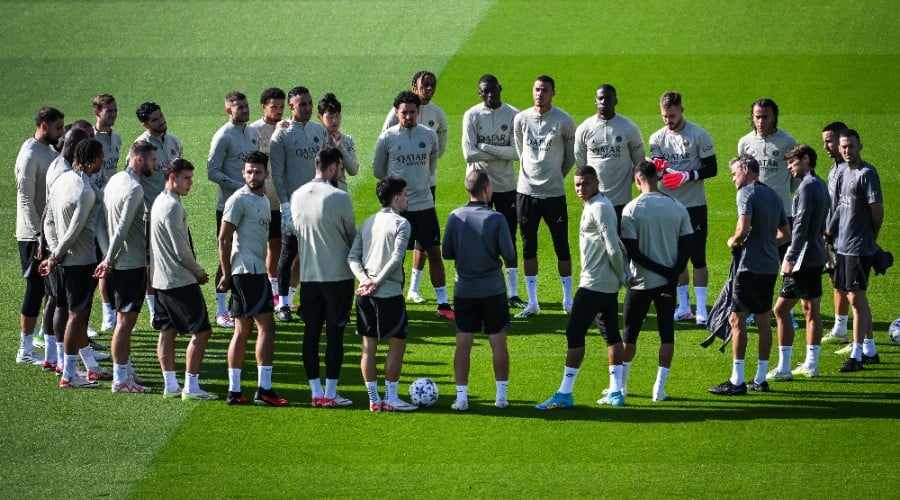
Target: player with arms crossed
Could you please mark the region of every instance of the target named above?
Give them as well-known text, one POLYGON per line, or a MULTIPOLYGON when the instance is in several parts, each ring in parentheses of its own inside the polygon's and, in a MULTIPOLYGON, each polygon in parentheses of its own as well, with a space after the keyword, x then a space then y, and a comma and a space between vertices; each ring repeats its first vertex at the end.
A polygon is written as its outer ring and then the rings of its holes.
POLYGON ((662 158, 668 162, 668 172, 662 176, 663 184, 660 191, 671 196, 682 204, 688 211, 693 229, 691 263, 693 270, 693 283, 696 302, 696 315, 691 312, 689 294, 689 277, 686 269, 680 274, 677 288, 678 306, 674 314, 675 321, 694 318, 697 324, 704 325, 707 320, 708 272, 706 257, 706 246, 708 234, 708 208, 704 180, 717 176, 717 163, 712 140, 708 132, 691 122, 685 120, 681 93, 667 90, 660 98, 660 110, 665 126, 653 134, 649 140, 651 157, 662 158))
POLYGON ((360 365, 369 398, 370 411, 410 411, 418 408, 398 397, 398 386, 406 344, 408 318, 403 294, 404 272, 403 265, 410 234, 410 223, 399 214, 406 210, 408 202, 405 190, 406 183, 402 179, 387 177, 378 181, 376 188, 376 194, 383 208, 377 213, 364 221, 354 239, 348 258, 348 264, 360 283, 356 291, 357 334, 361 336, 363 348, 360 365), (383 402, 379 396, 376 366, 376 349, 379 341, 387 341, 388 349, 384 364, 386 393, 383 402))
MULTIPOLYGON (((516 191, 516 175, 514 163, 518 158, 512 134, 512 128, 517 109, 501 101, 502 86, 494 75, 486 74, 479 79, 478 94, 483 102, 472 107, 463 115, 462 138, 462 150, 467 166, 466 173, 476 170, 486 171, 491 181, 493 192, 490 202, 491 207, 502 214, 506 220, 514 245, 517 234, 516 191)), ((509 306, 522 308, 526 305, 518 295, 518 258, 506 270, 506 279, 509 306)))

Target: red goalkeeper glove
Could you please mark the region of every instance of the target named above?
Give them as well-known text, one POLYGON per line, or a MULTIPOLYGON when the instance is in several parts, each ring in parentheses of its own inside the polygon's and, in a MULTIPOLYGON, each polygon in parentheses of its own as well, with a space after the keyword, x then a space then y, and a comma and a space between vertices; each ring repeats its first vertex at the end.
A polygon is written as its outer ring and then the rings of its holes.
POLYGON ((652 159, 653 164, 655 165, 656 171, 658 176, 661 176, 666 170, 668 166, 668 161, 662 158, 657 157, 652 159))
POLYGON ((678 188, 685 182, 691 179, 691 172, 685 171, 683 172, 679 171, 667 173, 663 176, 663 185, 670 190, 674 190, 678 188))

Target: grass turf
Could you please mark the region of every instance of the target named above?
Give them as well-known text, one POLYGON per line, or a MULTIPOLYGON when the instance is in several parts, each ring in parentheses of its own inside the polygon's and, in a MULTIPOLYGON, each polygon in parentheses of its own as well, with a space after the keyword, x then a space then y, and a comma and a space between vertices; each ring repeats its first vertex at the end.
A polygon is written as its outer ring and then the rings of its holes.
MULTIPOLYGON (((731 357, 696 346, 706 333, 685 324, 678 325, 678 345, 668 390, 674 401, 660 405, 648 401, 655 370, 655 320, 649 318, 630 380, 627 408, 594 408, 606 378, 601 341, 592 335, 573 411, 538 413, 531 407, 555 391, 563 363, 565 318, 549 240, 542 228, 541 316, 514 324, 510 339, 512 362, 511 408, 502 412, 492 407, 493 389, 488 343, 480 338, 473 353, 472 409, 466 416, 451 413, 453 335, 451 326, 434 318, 431 305, 411 307, 411 338, 401 386, 421 375, 435 378, 443 393, 438 407, 410 415, 369 415, 357 364, 359 343, 349 331, 341 391, 358 402, 353 411, 310 410, 299 357, 301 326, 279 325, 275 381, 280 394, 298 404, 280 410, 163 401, 158 395, 123 397, 104 391, 58 391, 52 377, 8 362, 0 365, 0 450, 0 489, 10 497, 58 495, 119 497, 362 496, 377 492, 389 496, 674 496, 697 497, 896 496, 892 458, 897 456, 898 348, 887 344, 885 330, 895 314, 897 271, 874 279, 870 294, 883 364, 858 374, 836 375, 841 358, 823 349, 821 379, 773 384, 774 393, 730 400, 713 399, 704 390, 727 376, 731 357)), ((734 225, 734 193, 725 164, 748 127, 749 102, 766 95, 781 105, 780 125, 798 139, 817 146, 822 125, 839 118, 861 131, 865 158, 880 169, 888 210, 880 242, 888 249, 900 249, 889 201, 897 198, 898 175, 891 165, 899 99, 890 86, 898 78, 898 7, 891 2, 799 4, 682 2, 677 9, 664 2, 644 2, 609 10, 593 2, 464 2, 421 5, 389 2, 343 3, 140 2, 2 3, 4 56, 0 58, 0 126, 0 160, 11 169, 21 142, 32 133, 31 116, 40 105, 56 105, 71 119, 90 117, 89 98, 101 91, 116 95, 121 113, 116 127, 126 143, 141 133, 132 111, 144 99, 159 102, 202 178, 186 201, 201 263, 214 268, 214 186, 202 180, 210 136, 225 121, 221 97, 236 87, 253 98, 263 87, 306 85, 315 96, 333 90, 344 103, 344 129, 356 138, 363 169, 351 183, 359 223, 377 207, 367 166, 382 119, 397 91, 408 87, 411 74, 426 67, 439 75, 436 102, 449 114, 451 138, 439 167, 438 208, 441 218, 464 201, 459 133, 461 114, 477 100, 476 81, 485 72, 496 73, 505 87, 504 100, 520 108, 529 106, 533 77, 546 72, 557 80, 556 104, 581 121, 593 112, 592 91, 604 80, 618 86, 621 112, 637 123, 645 139, 661 125, 656 101, 663 89, 676 88, 685 94, 686 117, 710 131, 718 151, 720 175, 706 184, 710 202, 710 295, 714 297, 728 269, 724 241, 734 225)), ((22 287, 13 240, 0 241, 8 265, 0 277, 0 320, 9 332, 0 343, 9 357, 14 352, 22 287)), ((230 333, 218 328, 202 375, 205 387, 222 395, 227 388, 224 355, 230 333)), ((163 388, 154 355, 155 335, 145 331, 135 336, 135 363, 156 390, 163 388)), ((4 226, 12 234, 15 190, 10 183, 2 190, 4 226)), ((245 365, 244 392, 253 387, 254 363, 245 365)), ((581 210, 569 190, 570 223, 581 210)), ((830 318, 832 306, 826 294, 822 312, 830 318)), ((795 359, 802 356, 802 334, 797 337, 795 359)), ((576 225, 570 224, 573 248, 577 249, 576 225)), ((433 296, 426 279, 423 294, 433 296)))

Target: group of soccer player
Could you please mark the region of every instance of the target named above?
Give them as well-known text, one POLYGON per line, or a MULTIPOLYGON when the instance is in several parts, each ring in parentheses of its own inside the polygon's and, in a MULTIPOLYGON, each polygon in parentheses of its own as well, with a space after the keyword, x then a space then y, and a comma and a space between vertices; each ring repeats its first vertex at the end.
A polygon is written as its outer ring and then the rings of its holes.
MULTIPOLYGON (((478 80, 479 103, 464 113, 461 139, 469 203, 450 214, 442 232, 435 207, 438 161, 448 145, 447 115, 432 101, 438 81, 432 72, 414 74, 411 90, 398 93, 374 147, 372 167, 380 209, 357 228, 346 177, 360 173, 354 139, 341 131, 341 104, 331 92, 319 100, 313 122, 313 99, 307 87, 268 88, 260 95, 263 117, 251 124, 247 95, 232 91, 223 99, 228 121, 213 135, 207 165, 207 178, 217 185, 216 229, 218 252, 215 323, 234 332, 228 350, 228 405, 248 404, 240 385, 247 344, 256 326, 257 405, 287 406, 272 388, 275 322, 303 321, 302 358, 314 408, 352 405, 338 391, 346 328, 355 302, 357 335, 362 338, 361 369, 372 411, 415 411, 397 394, 408 333, 406 302, 424 303, 419 287, 426 262, 436 296, 438 316, 456 323, 455 410, 467 411, 470 353, 476 333, 486 332, 493 354, 497 408, 507 407, 509 307, 519 308, 518 319, 539 315, 537 237, 541 219, 547 224, 557 258, 566 322, 567 353, 561 387, 538 410, 572 407, 574 384, 585 355, 585 337, 593 322, 607 343, 610 383, 598 403, 622 407, 641 327, 653 303, 661 342, 652 401, 668 400, 665 387, 674 353, 674 322, 708 323, 706 247, 708 212, 704 180, 718 175, 711 135, 685 118, 681 94, 665 91, 659 102, 664 126, 649 137, 649 160, 639 127, 616 111, 617 90, 607 83, 596 89, 596 113, 577 127, 571 115, 552 105, 556 83, 545 74, 533 82, 533 106, 521 112, 501 100, 502 86, 493 74, 478 80), (579 224, 580 280, 573 294, 565 179, 574 166, 574 191, 584 205, 579 224), (384 398, 379 390, 375 359, 379 341, 387 343, 384 398), (519 298, 517 232, 521 232, 527 302, 519 298), (444 260, 455 261, 453 307, 447 293, 444 260), (404 301, 406 251, 413 250, 413 266, 404 301), (625 287, 623 330, 619 327, 618 294, 625 287), (321 378, 320 350, 324 331, 325 384, 321 378), (689 293, 692 276, 696 308, 692 311, 689 293), (298 319, 291 311, 299 290, 298 319)), ((62 388, 92 388, 109 379, 113 392, 151 392, 130 364, 131 335, 145 301, 159 338, 157 353, 165 384, 163 396, 188 400, 217 399, 199 386, 199 375, 212 328, 201 288, 211 278, 197 261, 182 199, 192 189, 194 170, 157 104, 145 101, 135 112, 145 130, 129 147, 122 171, 117 172, 122 139, 114 130, 118 110, 114 96, 102 93, 93 99, 94 126, 82 119, 65 128, 62 112, 48 106, 37 111, 35 135, 23 144, 15 165, 18 194, 16 234, 26 286, 21 314, 21 339, 16 361, 57 372, 62 388), (89 316, 98 282, 103 302, 103 330, 112 330, 112 374, 98 364, 100 345, 89 338, 89 316), (175 338, 189 334, 183 386, 175 375, 175 338), (45 355, 37 354, 33 334, 40 319, 45 355)), ((759 99, 750 107, 754 130, 742 138, 729 168, 737 190, 738 222, 728 244, 733 253, 727 309, 734 354, 732 377, 709 391, 723 396, 770 390, 767 380, 791 380, 793 375, 818 376, 818 353, 823 340, 820 307, 822 269, 831 269, 836 313, 835 328, 823 339, 847 343, 847 309, 854 308, 853 339, 841 371, 855 371, 878 361, 866 291, 884 211, 877 171, 861 159, 859 134, 838 121, 823 129, 823 146, 834 162, 826 184, 816 174, 816 151, 778 128, 778 107, 771 99, 759 99), (792 371, 793 307, 800 300, 806 321, 807 359, 792 371), (748 324, 754 321, 759 329, 758 369, 751 382, 743 381, 748 324), (778 272, 785 276, 775 309, 779 347, 779 366, 769 371, 772 300, 778 272)))

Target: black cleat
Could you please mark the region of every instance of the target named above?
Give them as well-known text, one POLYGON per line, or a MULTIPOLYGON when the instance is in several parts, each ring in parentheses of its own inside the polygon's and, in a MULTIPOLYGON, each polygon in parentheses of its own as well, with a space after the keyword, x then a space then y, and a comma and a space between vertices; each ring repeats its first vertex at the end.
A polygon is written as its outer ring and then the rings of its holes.
POLYGON ((277 396, 273 389, 266 389, 258 388, 253 399, 257 405, 264 406, 284 406, 288 405, 288 401, 277 396))
POLYGON ((228 392, 226 400, 227 405, 242 405, 247 404, 247 400, 242 394, 241 392, 228 392))
POLYGON ((524 309, 527 305, 519 296, 515 295, 508 298, 508 306, 517 308, 524 309))
POLYGON ((756 383, 754 380, 746 384, 748 390, 759 392, 770 392, 769 384, 766 380, 761 383, 756 383))
POLYGON ((864 353, 862 356, 862 364, 866 365, 873 364, 880 364, 880 357, 877 353, 873 356, 866 356, 864 353))
POLYGON ((277 319, 282 322, 294 322, 295 320, 292 314, 291 310, 289 306, 282 306, 277 309, 276 314, 277 319))
POLYGON ((852 357, 846 360, 842 365, 839 370, 841 372, 852 372, 859 371, 864 369, 864 365, 862 361, 858 361, 852 357))
POLYGON ((746 394, 747 390, 747 384, 743 383, 739 385, 735 385, 730 382, 730 380, 727 380, 719 385, 708 389, 708 392, 712 393, 712 394, 729 396, 746 394))

